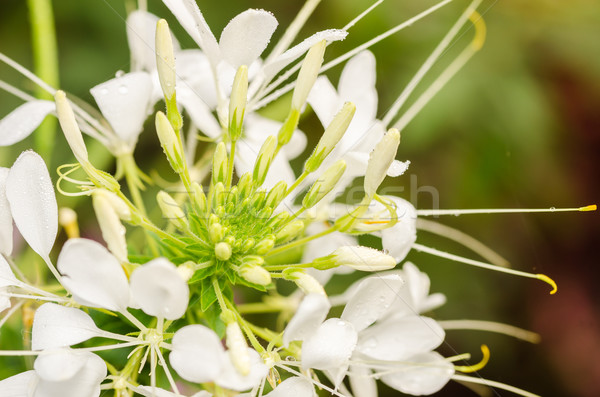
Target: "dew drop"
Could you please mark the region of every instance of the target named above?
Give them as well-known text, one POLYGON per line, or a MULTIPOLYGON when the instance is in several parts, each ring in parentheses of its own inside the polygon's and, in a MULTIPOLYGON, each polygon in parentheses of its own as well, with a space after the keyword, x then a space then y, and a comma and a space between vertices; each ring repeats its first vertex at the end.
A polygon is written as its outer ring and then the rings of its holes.
POLYGON ((119 70, 115 73, 115 77, 119 78, 125 75, 125 72, 123 70, 119 70))
POLYGON ((128 87, 124 85, 120 85, 122 86, 119 86, 118 91, 119 93, 124 95, 128 93, 129 91, 128 87))
POLYGON ((100 94, 103 95, 107 95, 109 92, 107 88, 103 88, 100 90, 100 94))

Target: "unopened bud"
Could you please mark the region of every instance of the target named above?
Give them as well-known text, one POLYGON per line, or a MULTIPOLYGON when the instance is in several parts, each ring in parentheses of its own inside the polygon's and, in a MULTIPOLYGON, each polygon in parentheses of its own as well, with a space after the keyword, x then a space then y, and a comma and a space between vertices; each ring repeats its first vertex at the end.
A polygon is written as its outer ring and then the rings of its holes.
POLYGON ((169 27, 167 21, 161 18, 157 23, 155 39, 156 41, 156 59, 157 69, 161 87, 165 97, 166 101, 170 101, 174 99, 175 95, 175 86, 176 82, 175 63, 173 44, 169 27))
POLYGON ((261 186, 264 182, 271 164, 273 160, 276 153, 277 145, 277 139, 273 136, 269 136, 262 145, 255 162, 252 178, 257 186, 261 186))
POLYGON ((313 277, 305 273, 304 270, 292 269, 288 269, 283 272, 283 275, 286 280, 293 281, 306 295, 313 293, 320 294, 326 296, 323 286, 313 277))
POLYGON ((269 236, 260 241, 255 245, 254 250, 257 254, 262 255, 268 253, 274 247, 275 243, 275 236, 269 236))
POLYGON ((226 344, 231 361, 238 372, 244 376, 249 374, 251 368, 248 347, 246 340, 238 323, 234 321, 226 323, 226 344))
POLYGON ((241 135, 244 115, 247 101, 248 81, 248 70, 246 65, 242 65, 238 69, 234 78, 229 105, 229 121, 228 128, 230 139, 235 142, 241 135))
POLYGON ((103 237, 107 244, 109 249, 118 260, 122 263, 128 262, 127 245, 125 235, 125 227, 121 224, 119 216, 112 206, 110 202, 105 196, 104 194, 93 194, 93 206, 103 237))
POLYGON ((303 199, 302 204, 304 208, 310 208, 317 204, 320 200, 332 190, 338 182, 345 171, 346 167, 346 162, 343 160, 339 160, 328 168, 322 175, 313 185, 303 199))
POLYGON ((215 256, 216 256, 218 260, 225 261, 229 260, 232 254, 232 250, 231 245, 225 242, 220 242, 215 245, 215 256))
POLYGON ((164 217, 167 219, 178 228, 184 230, 188 228, 187 220, 183 211, 176 202, 168 193, 162 191, 157 194, 157 201, 164 217))
POLYGON ((283 124, 278 133, 277 140, 278 146, 282 146, 286 145, 290 141, 293 134, 299 122, 300 114, 299 110, 292 108, 286 119, 283 124))
POLYGON ((102 189, 96 189, 93 193, 94 196, 101 196, 107 200, 110 204, 121 220, 127 221, 131 221, 132 217, 131 211, 128 205, 119 197, 115 193, 102 189))
POLYGON ((285 197, 287 189, 287 185, 284 181, 280 181, 270 190, 266 198, 265 207, 276 208, 283 199, 285 197))
POLYGON ((226 147, 224 142, 220 142, 217 146, 215 152, 213 156, 212 173, 212 182, 216 185, 219 181, 224 183, 227 177, 228 160, 226 147))
POLYGON ((211 241, 215 243, 219 242, 223 239, 224 235, 224 231, 222 225, 219 223, 214 223, 209 226, 209 237, 211 241))
POLYGON ((192 185, 194 204, 198 213, 205 213, 207 209, 207 199, 203 189, 197 182, 193 182, 192 185))
POLYGON ((183 156, 183 152, 180 146, 178 138, 170 122, 162 111, 156 112, 155 123, 158 137, 161 145, 173 170, 179 174, 183 173, 185 168, 183 156))
POLYGON ((394 128, 387 131, 379 143, 378 143, 370 154, 364 181, 364 187, 367 197, 373 197, 382 181, 385 177, 390 166, 395 158, 400 141, 400 134, 398 130, 394 128))
POLYGON ((276 243, 281 244, 291 240, 298 236, 304 229, 304 222, 300 220, 296 220, 289 223, 280 230, 276 235, 276 243))
POLYGON ((239 197, 240 200, 244 200, 250 193, 252 189, 252 177, 250 173, 246 173, 242 175, 238 181, 237 185, 239 197))
POLYGON ((185 282, 189 281, 195 272, 195 268, 196 264, 192 261, 188 261, 178 266, 177 267, 177 272, 185 282))
POLYGON ((269 272, 262 267, 258 265, 252 264, 242 265, 238 272, 242 278, 251 283, 263 286, 269 285, 271 282, 271 276, 269 272))
POLYGON ((64 91, 58 90, 55 94, 55 99, 58 119, 66 139, 78 162, 84 166, 89 163, 87 150, 80 130, 77 124, 75 116, 64 91))
POLYGON ((308 95, 316 80, 323 62, 324 55, 326 44, 326 40, 322 40, 311 47, 304 60, 296 82, 291 105, 293 109, 300 111, 306 101, 308 95))
POLYGON ((380 271, 392 269, 396 266, 396 262, 393 257, 373 248, 361 246, 344 246, 335 250, 331 255, 332 260, 338 265, 342 265, 349 266, 357 270, 366 271, 380 271))
POLYGON ((346 102, 342 108, 337 114, 325 130, 322 136, 310 157, 307 160, 304 167, 305 171, 312 172, 318 168, 340 140, 346 131, 354 115, 356 108, 354 104, 350 102, 346 102))

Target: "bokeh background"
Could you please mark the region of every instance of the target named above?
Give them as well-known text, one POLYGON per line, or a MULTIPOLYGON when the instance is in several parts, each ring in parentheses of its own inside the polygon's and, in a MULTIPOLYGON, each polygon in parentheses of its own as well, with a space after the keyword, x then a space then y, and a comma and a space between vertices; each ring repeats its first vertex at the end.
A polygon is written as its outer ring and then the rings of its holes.
MULTIPOLYGON (((520 208, 580 206, 599 202, 600 157, 600 6, 596 0, 505 0, 485 2, 480 9, 489 29, 485 46, 404 131, 398 159, 411 161, 410 173, 386 183, 404 187, 404 198, 417 197, 418 208, 431 208, 432 197, 416 188, 430 185, 438 191, 440 208, 520 208)), ((407 257, 432 276, 432 291, 446 293, 449 303, 434 313, 437 319, 478 319, 505 322, 541 333, 542 343, 534 346, 508 337, 481 332, 449 331, 443 354, 472 352, 476 362, 482 342, 491 347, 491 362, 478 374, 546 396, 600 396, 600 305, 598 259, 599 214, 575 213, 499 215, 475 215, 441 218, 444 223, 462 230, 493 247, 518 269, 551 275, 557 282, 560 290, 552 297, 543 283, 473 268, 414 252, 407 257)), ((127 0, 54 0, 59 53, 60 87, 93 104, 88 89, 114 76, 117 70, 130 70, 124 22, 127 0)), ((451 5, 372 48, 377 58, 377 86, 380 96, 379 115, 384 113, 468 2, 456 0, 451 5)), ((436 3, 430 0, 387 0, 351 30, 349 38, 328 48, 328 59, 346 51, 436 3)), ((0 16, 0 51, 32 69, 31 37, 25 0, 2 0, 0 16)), ((272 11, 284 27, 303 4, 299 0, 198 1, 216 37, 231 17, 251 6, 272 11)), ((373 2, 364 0, 323 0, 300 37, 325 28, 341 27, 373 2)), ((149 10, 168 19, 183 48, 195 47, 159 0, 149 0, 149 10)), ((466 31, 435 67, 423 87, 437 75, 469 41, 473 32, 466 31)), ((456 244, 423 232, 418 236, 421 243, 460 254, 474 256, 456 244)), ((8 167, 22 150, 33 146, 32 138, 14 147, 0 149, 0 165, 8 167)), ((143 136, 137 160, 151 162, 144 155, 161 152, 150 130, 143 136)), ((29 91, 33 85, 0 64, 0 78, 29 91)), ((69 159, 63 138, 57 134, 52 168, 69 159)), ((314 115, 307 115, 302 128, 314 142, 322 131, 314 115)), ((10 95, 0 91, 0 118, 20 103, 10 95)), ((452 382, 438 396, 471 395, 465 387, 452 382)), ((329 75, 336 84, 340 66, 329 75)), ((81 226, 93 228, 92 216, 81 226)), ((383 396, 400 394, 381 388, 383 396)))

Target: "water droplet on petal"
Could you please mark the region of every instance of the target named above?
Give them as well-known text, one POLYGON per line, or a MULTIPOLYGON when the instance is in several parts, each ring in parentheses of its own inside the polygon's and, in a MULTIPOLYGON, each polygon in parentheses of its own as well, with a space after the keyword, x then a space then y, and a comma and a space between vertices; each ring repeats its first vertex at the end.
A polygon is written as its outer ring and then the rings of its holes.
POLYGON ((118 91, 119 93, 124 95, 128 93, 129 91, 128 87, 124 85, 120 85, 122 86, 119 86, 118 91))
POLYGON ((119 70, 115 73, 115 77, 119 78, 125 75, 125 72, 123 70, 119 70))

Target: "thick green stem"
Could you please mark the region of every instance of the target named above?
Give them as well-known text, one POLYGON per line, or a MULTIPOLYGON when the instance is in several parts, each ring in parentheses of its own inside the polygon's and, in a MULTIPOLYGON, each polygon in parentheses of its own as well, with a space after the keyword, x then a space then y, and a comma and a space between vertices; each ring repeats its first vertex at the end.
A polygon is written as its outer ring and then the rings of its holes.
MULTIPOLYGON (((32 38, 34 62, 34 73, 51 86, 55 87, 59 86, 58 54, 57 49, 55 26, 51 0, 27 0, 32 38)), ((49 118, 42 123, 34 135, 35 146, 37 151, 45 158, 47 162, 50 162, 56 129, 56 118, 49 118)), ((52 99, 52 97, 41 88, 36 86, 36 96, 41 99, 52 99)))

